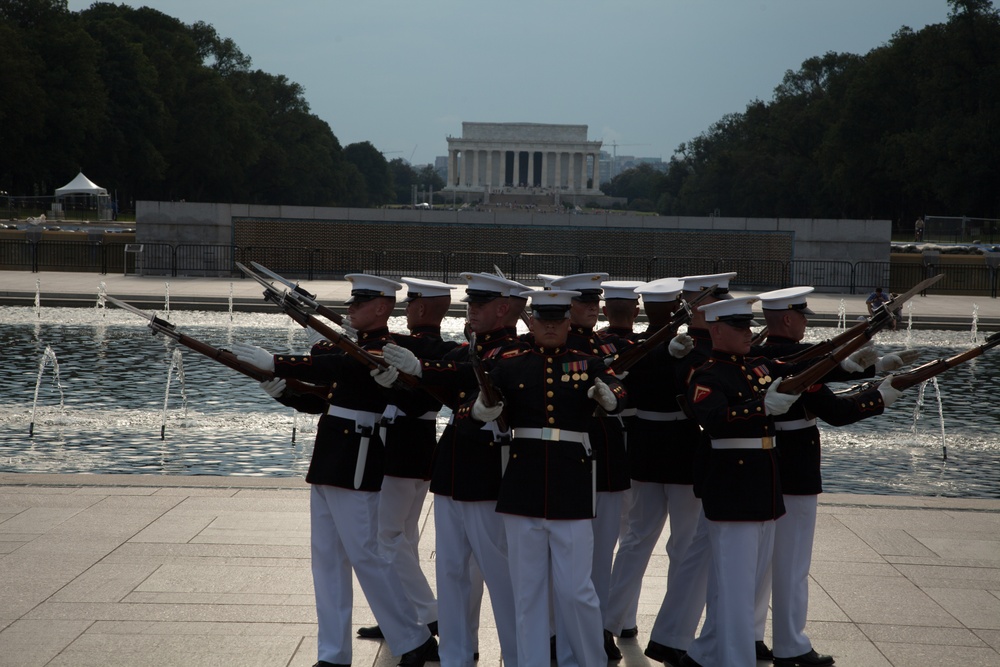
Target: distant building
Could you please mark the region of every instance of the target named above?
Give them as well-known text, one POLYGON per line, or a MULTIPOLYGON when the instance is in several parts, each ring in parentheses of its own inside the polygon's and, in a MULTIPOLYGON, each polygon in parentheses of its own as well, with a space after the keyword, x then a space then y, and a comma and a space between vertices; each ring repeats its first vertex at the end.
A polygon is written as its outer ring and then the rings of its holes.
POLYGON ((446 192, 483 194, 487 199, 491 193, 515 194, 543 191, 569 195, 600 195, 600 141, 587 141, 587 125, 563 125, 528 123, 485 123, 463 122, 461 138, 448 137, 446 192))

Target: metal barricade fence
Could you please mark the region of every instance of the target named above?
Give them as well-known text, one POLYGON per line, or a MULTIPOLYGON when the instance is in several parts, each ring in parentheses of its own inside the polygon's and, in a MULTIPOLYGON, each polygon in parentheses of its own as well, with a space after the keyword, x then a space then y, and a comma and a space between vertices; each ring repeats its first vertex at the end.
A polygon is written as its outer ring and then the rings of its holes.
POLYGON ((446 275, 445 262, 445 253, 441 251, 428 251, 397 249, 387 249, 379 252, 379 262, 376 274, 388 277, 398 278, 404 276, 437 280, 444 280, 446 275))
POLYGON ((58 271, 71 270, 75 271, 104 273, 106 267, 103 244, 99 243, 81 243, 69 241, 45 241, 34 244, 36 252, 35 271, 53 270, 58 271))
POLYGON ((216 277, 223 277, 232 275, 235 268, 233 257, 233 245, 178 245, 175 249, 175 260, 172 275, 196 275, 216 277))
POLYGON ((730 281, 730 285, 733 289, 763 292, 787 286, 788 282, 785 262, 779 260, 719 258, 712 273, 723 273, 736 271, 737 275, 730 281))
POLYGON ((466 272, 495 274, 497 267, 503 272, 504 276, 511 278, 515 270, 515 259, 510 253, 500 252, 454 251, 446 253, 445 259, 445 273, 444 282, 459 282, 461 274, 466 272))
POLYGON ((538 283, 537 274, 570 275, 583 272, 583 263, 581 258, 575 255, 567 254, 522 253, 515 255, 514 262, 515 270, 507 277, 522 283, 526 281, 538 283))
POLYGON ((854 264, 853 277, 851 284, 851 294, 869 294, 876 287, 888 288, 890 283, 890 272, 891 266, 890 262, 861 261, 854 264))
POLYGON ((24 240, 2 240, 0 243, 0 268, 7 270, 28 270, 33 272, 37 271, 35 263, 35 244, 24 240))

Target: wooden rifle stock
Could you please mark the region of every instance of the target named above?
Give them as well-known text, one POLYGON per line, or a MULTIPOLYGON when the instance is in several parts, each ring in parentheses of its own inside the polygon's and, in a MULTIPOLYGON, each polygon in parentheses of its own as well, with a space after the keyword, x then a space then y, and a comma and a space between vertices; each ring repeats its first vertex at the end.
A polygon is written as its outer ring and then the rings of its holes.
MULTIPOLYGON (((469 351, 469 358, 476 377, 483 403, 487 407, 494 407, 503 400, 483 364, 482 360, 476 351, 476 338, 474 333, 470 336, 469 351)), ((509 431, 505 410, 495 420, 497 428, 502 434, 509 431)))
MULTIPOLYGON (((871 340, 878 331, 887 326, 890 320, 887 311, 885 317, 876 315, 860 333, 838 348, 826 354, 802 372, 784 378, 777 389, 780 393, 793 394, 802 393, 810 386, 818 382, 825 376, 836 368, 839 363, 871 340)), ((862 322, 858 325, 867 323, 862 322)))
POLYGON ((750 343, 751 347, 761 345, 765 339, 768 333, 768 328, 766 325, 753 335, 750 343))
POLYGON ((863 333, 869 325, 869 319, 859 322, 850 328, 830 339, 816 343, 794 354, 781 358, 780 361, 788 363, 796 363, 809 360, 830 353, 863 333))
POLYGON ((928 362, 903 373, 891 375, 891 385, 898 390, 903 390, 926 381, 940 373, 977 357, 986 351, 1000 344, 1000 331, 988 337, 984 344, 969 349, 963 352, 944 359, 939 359, 928 362))
POLYGON ((680 326, 690 323, 693 313, 693 307, 699 304, 712 294, 717 285, 713 285, 688 302, 682 301, 681 306, 673 315, 670 322, 636 345, 625 350, 607 366, 617 374, 626 371, 657 346, 669 338, 673 338, 680 326))

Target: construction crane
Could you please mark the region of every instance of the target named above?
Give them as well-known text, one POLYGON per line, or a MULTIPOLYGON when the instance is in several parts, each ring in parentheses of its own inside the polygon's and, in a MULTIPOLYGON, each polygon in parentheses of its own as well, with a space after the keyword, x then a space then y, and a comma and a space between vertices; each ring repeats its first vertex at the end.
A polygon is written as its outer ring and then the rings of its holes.
POLYGON ((617 147, 622 146, 647 146, 650 144, 644 143, 638 143, 620 144, 613 140, 611 143, 613 150, 613 156, 611 166, 611 173, 610 177, 612 178, 616 176, 620 173, 617 157, 617 147))

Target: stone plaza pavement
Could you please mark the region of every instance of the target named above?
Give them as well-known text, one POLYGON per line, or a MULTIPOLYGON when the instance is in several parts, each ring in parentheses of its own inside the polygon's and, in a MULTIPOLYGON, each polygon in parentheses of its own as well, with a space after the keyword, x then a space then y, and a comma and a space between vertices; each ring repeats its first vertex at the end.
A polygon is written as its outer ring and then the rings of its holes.
MULTIPOLYGON (((309 560, 308 488, 298 479, 0 473, 0 665, 136 665, 305 667, 316 661, 316 631, 309 560)), ((811 576, 808 631, 817 649, 834 654, 840 667, 1000 666, 1000 500, 828 494, 822 496, 811 576)), ((666 585, 665 532, 647 571, 641 598, 638 639, 619 641, 626 667, 652 665, 642 652, 666 585)), ((380 641, 354 639, 354 666, 389 667, 397 662, 380 641)), ((501 660, 489 603, 483 601, 479 666, 496 666, 501 660)), ((422 516, 421 561, 429 580, 434 581, 434 530, 431 498, 422 516)), ((354 627, 375 621, 355 580, 354 627)))
MULTIPOLYGON (((308 666, 316 661, 316 630, 309 559, 308 487, 300 479, 272 478, 0 473, 0 665, 213 665, 308 666)), ((821 496, 814 558, 811 571, 808 631, 819 651, 832 653, 841 667, 922 666, 1000 666, 1000 500, 828 494, 821 496)), ((109 293, 146 308, 162 302, 168 281, 172 307, 226 307, 231 288, 235 307, 260 302, 260 289, 251 281, 0 271, 0 305, 32 305, 37 283, 43 305, 93 305, 101 281, 109 293)), ((934 295, 915 298, 914 316, 967 328, 976 307, 981 329, 1000 325, 1000 306, 994 298, 934 295)), ((620 640, 624 667, 654 664, 641 654, 666 585, 665 532, 646 573, 640 608, 638 640, 620 640)), ((809 300, 818 317, 834 317, 843 303, 849 321, 864 313, 864 295, 815 295, 809 300)), ((354 640, 354 665, 388 667, 396 662, 380 641, 354 640)), ((501 660, 489 604, 484 600, 479 665, 498 665, 501 660)), ((421 559, 428 578, 434 582, 433 499, 428 498, 422 519, 421 559)), ((342 302, 350 288, 343 280, 302 283, 331 305, 342 302)), ((375 621, 355 581, 355 628, 375 621)))

